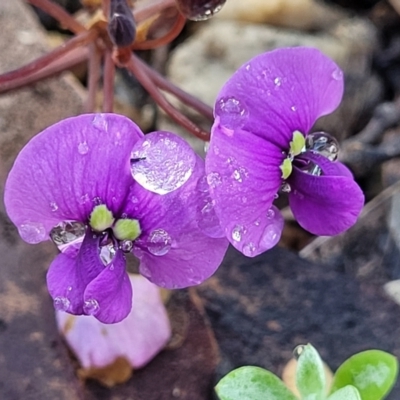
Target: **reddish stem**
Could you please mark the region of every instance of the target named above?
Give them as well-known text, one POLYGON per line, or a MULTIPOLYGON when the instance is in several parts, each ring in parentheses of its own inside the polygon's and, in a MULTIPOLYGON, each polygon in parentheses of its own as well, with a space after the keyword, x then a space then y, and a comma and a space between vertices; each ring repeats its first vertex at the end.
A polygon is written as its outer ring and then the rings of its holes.
POLYGON ((108 49, 105 54, 105 60, 103 76, 103 112, 112 112, 114 103, 114 87, 115 69, 115 65, 112 58, 112 54, 108 49))
POLYGON ((155 85, 159 88, 168 92, 173 95, 180 100, 184 104, 189 106, 204 116, 212 121, 214 119, 212 107, 209 106, 197 98, 188 93, 176 86, 156 71, 141 60, 138 57, 135 62, 140 63, 142 69, 146 71, 147 75, 152 79, 155 85))
POLYGON ((176 21, 171 29, 167 34, 160 38, 137 43, 132 44, 132 50, 145 50, 154 49, 170 43, 172 41, 180 34, 186 22, 186 18, 179 13, 176 21))
POLYGON ((89 48, 89 57, 88 80, 88 94, 85 106, 85 112, 89 113, 94 112, 96 105, 96 98, 98 87, 101 71, 101 54, 99 50, 93 42, 89 48))
POLYGON ((69 69, 87 60, 88 56, 88 52, 86 46, 81 48, 77 48, 73 50, 59 59, 56 60, 42 69, 22 78, 17 78, 0 85, 0 93, 4 93, 11 90, 17 89, 24 86, 37 82, 55 75, 59 73, 69 69))
POLYGON ((135 9, 133 13, 136 22, 139 23, 149 18, 154 16, 156 13, 160 13, 161 12, 165 9, 171 7, 176 7, 176 5, 175 0, 160 0, 156 2, 154 2, 144 7, 139 9, 135 9))
POLYGON ((157 104, 175 121, 197 137, 205 141, 209 140, 210 136, 209 133, 203 130, 195 124, 178 110, 172 106, 162 94, 154 83, 152 79, 148 76, 146 72, 137 61, 137 57, 133 55, 132 56, 125 66, 131 73, 133 73, 138 80, 148 92, 157 104))
POLYGON ((0 91, 3 84, 12 84, 13 80, 25 78, 32 74, 37 72, 71 51, 72 50, 91 42, 93 42, 97 34, 95 31, 86 31, 71 39, 49 53, 18 69, 6 73, 0 76, 0 91))
POLYGON ((60 6, 48 0, 25 0, 30 4, 35 6, 54 18, 59 22, 66 28, 72 32, 78 34, 87 31, 87 29, 73 18, 73 17, 60 6))

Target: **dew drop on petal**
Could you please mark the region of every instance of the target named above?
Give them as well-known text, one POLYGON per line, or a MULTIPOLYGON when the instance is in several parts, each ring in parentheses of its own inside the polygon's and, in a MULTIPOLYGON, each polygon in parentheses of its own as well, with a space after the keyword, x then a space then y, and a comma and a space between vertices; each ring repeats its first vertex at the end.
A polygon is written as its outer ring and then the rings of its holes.
POLYGON ((275 216, 275 212, 273 208, 270 208, 267 212, 267 218, 270 219, 274 218, 275 216))
POLYGON ((133 247, 133 241, 129 240, 123 240, 120 245, 121 250, 125 253, 130 253, 133 247))
POLYGON ((130 199, 133 204, 137 204, 139 203, 139 199, 135 196, 132 196, 131 199, 130 199))
POLYGON ((100 246, 99 251, 99 256, 104 266, 108 266, 113 260, 116 254, 117 250, 112 240, 106 242, 105 244, 100 246))
POLYGON ((293 105, 292 107, 291 105, 291 109, 293 112, 297 111, 297 107, 293 105))
POLYGON ((191 176, 196 163, 196 156, 188 144, 184 142, 179 138, 171 133, 165 132, 161 132, 153 136, 149 135, 144 141, 138 141, 133 148, 131 156, 131 170, 133 178, 143 187, 152 192, 160 194, 167 194, 181 187, 191 176))
POLYGON ((84 142, 79 143, 78 146, 78 150, 79 154, 84 155, 88 153, 89 149, 89 147, 85 140, 84 142))
POLYGON ((82 204, 82 205, 87 203, 90 199, 89 200, 89 196, 87 193, 83 195, 80 198, 80 204, 82 204))
POLYGON ((240 128, 246 123, 249 113, 248 111, 242 102, 234 97, 225 97, 218 100, 215 106, 215 114, 219 117, 221 126, 222 126, 228 130, 224 132, 229 136, 233 136, 233 129, 240 128))
POLYGON ((334 70, 332 74, 332 78, 336 80, 341 80, 343 77, 343 71, 340 69, 338 68, 334 70))
POLYGON ((220 174, 217 172, 212 172, 207 175, 207 181, 209 185, 213 188, 214 188, 221 184, 222 183, 222 179, 220 174))
POLYGON ((108 128, 108 124, 107 119, 106 119, 104 114, 98 113, 99 114, 95 114, 93 119, 92 121, 92 125, 97 128, 103 131, 106 131, 108 128))
POLYGON ((52 211, 54 212, 58 210, 58 206, 56 202, 50 202, 50 206, 51 210, 52 211))
POLYGON ((276 87, 279 87, 281 85, 282 81, 283 80, 279 77, 277 77, 274 79, 274 83, 276 87))
POLYGON ((219 238, 224 236, 223 232, 220 225, 220 222, 215 212, 215 203, 209 196, 205 201, 199 205, 198 220, 198 225, 201 231, 210 237, 215 238, 219 238))
POLYGON ((162 256, 168 253, 170 249, 172 244, 172 240, 169 234, 165 230, 161 229, 156 229, 150 233, 147 243, 147 247, 150 253, 157 256, 162 256))
POLYGON ((275 246, 279 241, 281 234, 282 228, 280 224, 274 223, 270 223, 272 224, 267 225, 264 230, 260 239, 259 246, 263 249, 269 249, 275 246))
POLYGON ((57 311, 67 311, 70 306, 70 301, 68 298, 60 296, 56 296, 53 301, 54 307, 57 311))
POLYGON ((246 244, 245 244, 242 249, 242 251, 245 256, 251 257, 253 256, 256 249, 255 244, 251 242, 246 244))
POLYGON ((95 315, 99 312, 100 308, 98 301, 94 299, 90 299, 85 301, 83 306, 83 310, 86 315, 95 315))
POLYGON ((331 135, 325 132, 315 132, 307 135, 305 145, 307 150, 314 152, 327 158, 331 161, 336 161, 339 151, 339 144, 337 140, 331 135))
POLYGON ((210 18, 215 14, 220 11, 226 0, 176 0, 179 9, 183 15, 187 18, 191 20, 197 21, 206 20, 210 18))
POLYGON ((61 252, 71 256, 77 253, 83 240, 85 233, 86 228, 84 224, 80 222, 74 221, 66 221, 60 223, 56 226, 50 231, 50 237, 53 242, 61 252))
POLYGON ((47 239, 46 231, 43 225, 44 224, 32 222, 27 222, 22 224, 17 228, 22 239, 27 242, 32 244, 36 244, 47 239))
POLYGON ((286 182, 284 182, 281 186, 281 191, 285 193, 289 193, 291 192, 291 188, 290 184, 289 184, 286 182))
POLYGON ((245 228, 241 225, 234 225, 236 226, 232 229, 231 236, 234 241, 239 242, 241 241, 244 234, 246 232, 245 228))
POLYGON ((300 169, 301 171, 314 176, 320 176, 322 173, 322 171, 320 167, 316 164, 311 161, 308 161, 308 162, 300 167, 300 169))

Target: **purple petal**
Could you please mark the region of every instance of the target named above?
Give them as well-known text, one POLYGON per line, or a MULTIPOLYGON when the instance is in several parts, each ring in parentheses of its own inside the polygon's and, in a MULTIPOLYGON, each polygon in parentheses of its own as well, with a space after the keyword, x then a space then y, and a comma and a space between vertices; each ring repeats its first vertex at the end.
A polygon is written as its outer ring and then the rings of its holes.
POLYGON ((224 127, 226 134, 234 135, 238 128, 251 132, 274 143, 286 152, 294 131, 298 130, 305 135, 319 117, 330 113, 337 108, 341 100, 343 92, 343 73, 336 64, 317 49, 302 47, 280 49, 265 53, 254 58, 244 65, 232 76, 219 93, 215 106, 215 114, 220 120, 215 123, 224 127))
POLYGON ((124 254, 118 250, 111 263, 93 280, 88 285, 84 293, 84 310, 86 314, 95 316, 100 322, 108 324, 119 322, 126 318, 132 309, 132 287, 125 269, 126 264, 124 254))
POLYGON ((301 226, 308 231, 316 235, 335 235, 344 231, 353 225, 356 221, 362 209, 364 202, 364 196, 361 190, 351 175, 350 171, 340 162, 331 162, 325 157, 314 154, 307 153, 304 157, 309 159, 315 163, 321 168, 323 175, 317 176, 305 173, 295 167, 292 174, 288 180, 292 190, 289 196, 289 203, 295 217, 301 226))
MULTIPOLYGON (((140 272, 150 280, 160 286, 168 288, 180 288, 199 284, 213 274, 223 259, 228 243, 225 238, 219 239, 213 239, 204 234, 200 228, 201 218, 197 211, 203 200, 198 192, 198 180, 204 177, 204 161, 196 156, 196 161, 191 174, 185 183, 175 190, 163 195, 150 192, 137 183, 131 184, 131 191, 125 206, 126 213, 130 216, 139 219, 142 232, 140 237, 135 243, 134 253, 141 260, 140 272)), ((215 223, 219 225, 218 219, 215 223)))
POLYGON ((275 196, 281 185, 281 171, 279 167, 283 160, 284 156, 277 146, 264 139, 237 128, 233 136, 225 135, 223 127, 215 124, 213 128, 212 137, 206 159, 206 171, 212 197, 215 202, 215 210, 228 239, 238 250, 248 256, 255 256, 274 246, 279 240, 283 226, 283 220, 278 210, 271 207, 275 196))
POLYGON ((104 266, 101 261, 98 254, 99 242, 99 238, 94 238, 89 229, 83 241, 79 252, 77 258, 72 258, 62 253, 57 256, 51 264, 47 273, 47 284, 49 292, 53 300, 56 309, 79 315, 84 313, 83 309, 84 293, 86 286, 104 270, 104 266))
POLYGON ((9 175, 5 189, 5 203, 8 215, 18 228, 22 238, 30 243, 37 243, 47 239, 51 229, 62 221, 86 221, 95 204, 103 201, 115 214, 119 211, 126 195, 126 190, 131 180, 129 159, 131 150, 135 142, 144 135, 135 124, 125 117, 114 114, 90 114, 66 119, 48 128, 33 138, 19 154, 9 175))
POLYGON ((83 368, 87 369, 94 368, 102 368, 112 364, 119 357, 126 357, 134 368, 141 368, 151 360, 166 344, 171 334, 171 330, 167 313, 162 301, 158 288, 140 275, 130 276, 130 282, 133 287, 133 307, 127 318, 120 322, 112 325, 103 324, 91 316, 82 316, 76 317, 65 313, 57 312, 56 316, 59 328, 64 335, 69 345, 80 362, 83 368))

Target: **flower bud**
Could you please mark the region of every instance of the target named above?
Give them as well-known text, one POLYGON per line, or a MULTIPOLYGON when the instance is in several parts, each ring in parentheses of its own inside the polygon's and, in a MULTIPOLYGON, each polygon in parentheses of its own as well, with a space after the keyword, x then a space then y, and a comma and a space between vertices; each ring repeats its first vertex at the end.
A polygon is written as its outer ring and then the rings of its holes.
POLYGON ((134 42, 136 34, 136 26, 132 12, 125 0, 112 0, 110 6, 110 13, 108 27, 108 32, 111 40, 115 46, 120 47, 124 47, 128 46, 134 42))

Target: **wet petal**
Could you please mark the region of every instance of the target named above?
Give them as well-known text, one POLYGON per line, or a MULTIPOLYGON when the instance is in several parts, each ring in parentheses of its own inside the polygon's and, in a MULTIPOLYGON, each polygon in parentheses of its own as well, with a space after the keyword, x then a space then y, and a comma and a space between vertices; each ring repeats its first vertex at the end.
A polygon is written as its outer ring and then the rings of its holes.
POLYGON ((8 215, 18 228, 22 238, 30 243, 37 243, 47 239, 51 229, 62 221, 86 221, 95 204, 104 202, 112 212, 117 213, 126 195, 126 190, 131 180, 129 160, 131 150, 135 142, 143 136, 139 128, 125 117, 114 114, 90 114, 66 119, 46 129, 31 140, 19 154, 9 175, 5 189, 5 203, 8 215))
POLYGON ((224 126, 228 134, 234 134, 238 128, 251 132, 276 144, 283 150, 287 150, 294 131, 298 130, 305 135, 319 117, 330 113, 337 108, 341 100, 343 92, 343 73, 336 64, 317 49, 302 47, 279 49, 257 56, 244 65, 232 76, 219 93, 215 106, 215 115, 219 117, 221 121, 215 123, 224 126))
POLYGON ((95 316, 100 322, 108 324, 119 322, 126 318, 132 309, 132 287, 125 269, 126 263, 122 250, 117 252, 111 263, 93 280, 88 285, 84 293, 84 310, 86 314, 95 316))
POLYGON ((342 164, 338 162, 331 162, 325 157, 314 154, 307 154, 307 158, 316 163, 321 169, 323 173, 321 176, 315 176, 303 172, 295 167, 291 176, 288 181, 292 188, 289 198, 290 206, 296 219, 303 228, 316 235, 335 235, 340 233, 351 227, 356 221, 362 209, 364 202, 364 196, 360 188, 354 180, 349 170, 342 164))
POLYGON ((139 275, 130 275, 130 283, 133 287, 133 307, 127 318, 120 322, 112 325, 104 324, 91 316, 74 316, 60 312, 56 313, 59 329, 64 335, 69 345, 84 369, 95 368, 102 368, 112 364, 119 357, 126 357, 133 368, 141 368, 151 360, 166 344, 171 334, 171 330, 167 313, 160 296, 159 289, 147 280, 139 275))
POLYGON ((197 187, 199 179, 204 178, 204 161, 196 156, 196 163, 189 179, 179 188, 164 195, 149 192, 137 184, 133 184, 125 209, 128 215, 139 220, 142 232, 140 237, 135 243, 134 253, 141 260, 140 272, 150 280, 160 286, 168 288, 180 288, 199 284, 215 272, 222 260, 228 245, 227 239, 213 239, 203 233, 199 226, 200 221, 196 217, 198 208, 202 200, 198 194, 197 187))
POLYGON ((215 123, 213 128, 212 137, 206 159, 206 170, 212 198, 215 202, 215 209, 223 229, 229 241, 240 251, 248 256, 255 256, 274 246, 279 240, 283 226, 283 220, 278 210, 271 207, 281 184, 281 171, 279 167, 285 157, 278 147, 264 139, 237 128, 233 136, 224 134, 224 128, 215 123))
POLYGON ((56 309, 78 315, 83 314, 84 293, 86 286, 104 270, 104 266, 101 261, 98 254, 99 244, 99 237, 94 237, 88 229, 76 259, 62 253, 57 256, 51 264, 47 273, 47 284, 49 292, 53 300, 56 309))

